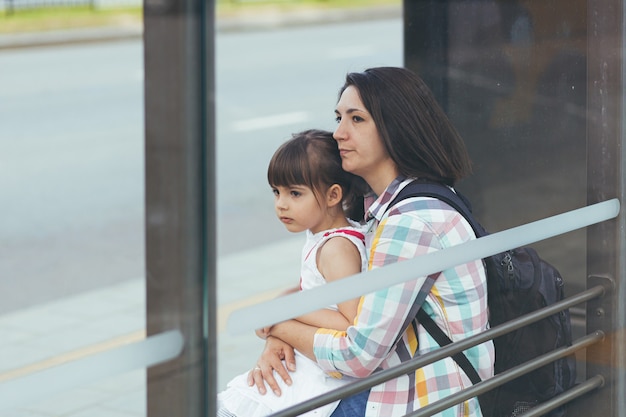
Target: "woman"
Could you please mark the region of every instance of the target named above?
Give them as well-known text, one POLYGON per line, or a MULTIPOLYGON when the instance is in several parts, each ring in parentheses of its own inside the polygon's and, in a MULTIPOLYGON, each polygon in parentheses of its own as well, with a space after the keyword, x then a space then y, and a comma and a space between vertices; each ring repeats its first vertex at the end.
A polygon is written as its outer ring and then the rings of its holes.
MULTIPOLYGON (((418 177, 451 186, 470 173, 470 162, 464 143, 435 100, 431 92, 419 77, 406 69, 385 67, 348 74, 335 110, 338 124, 334 137, 338 143, 344 169, 363 178, 371 188, 374 200, 366 212, 366 220, 373 222, 368 238, 369 270, 457 245, 475 238, 471 227, 460 214, 441 201, 424 197, 408 198, 389 208, 390 203, 403 187, 418 177)), ((255 384, 263 393, 266 382, 275 392, 277 387, 272 369, 288 382, 290 377, 279 360, 284 359, 288 367, 294 366, 293 347, 313 360, 326 372, 361 378, 437 348, 437 344, 408 312, 427 277, 420 278, 360 297, 358 314, 353 325, 344 332, 310 326, 291 320, 273 326, 257 368, 249 373, 249 384, 255 384), (402 324, 412 321, 408 328, 402 324)), ((402 416, 471 385, 469 379, 450 357, 341 401, 332 416, 402 416)), ((487 297, 485 272, 481 259, 440 272, 422 307, 454 342, 487 330, 487 297)), ((464 352, 483 380, 493 375, 494 352, 492 342, 487 342, 464 352)), ((474 398, 440 413, 444 416, 481 416, 478 400, 474 398)))

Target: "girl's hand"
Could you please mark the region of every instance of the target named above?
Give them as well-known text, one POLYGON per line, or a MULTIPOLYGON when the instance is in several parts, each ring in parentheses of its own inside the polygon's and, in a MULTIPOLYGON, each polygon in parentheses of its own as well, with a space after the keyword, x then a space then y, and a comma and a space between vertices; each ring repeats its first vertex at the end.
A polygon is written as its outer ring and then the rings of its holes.
POLYGON ((266 344, 261 356, 257 362, 257 366, 248 373, 248 386, 256 385, 260 394, 263 395, 267 392, 265 384, 267 384, 276 396, 281 396, 281 391, 273 374, 274 370, 284 381, 287 385, 291 385, 292 381, 289 375, 289 371, 295 371, 295 356, 293 347, 277 338, 270 336, 266 338, 266 344))
POLYGON ((260 338, 266 340, 267 338, 270 334, 271 326, 268 326, 263 328, 255 330, 256 335, 260 338))

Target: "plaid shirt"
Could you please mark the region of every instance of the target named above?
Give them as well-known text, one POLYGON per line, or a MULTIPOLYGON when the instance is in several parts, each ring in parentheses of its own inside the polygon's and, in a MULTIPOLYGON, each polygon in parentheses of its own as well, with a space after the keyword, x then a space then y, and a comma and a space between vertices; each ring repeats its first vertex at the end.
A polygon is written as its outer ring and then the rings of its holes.
MULTIPOLYGON (((358 315, 353 326, 342 332, 320 328, 314 337, 314 353, 320 367, 329 373, 339 373, 352 377, 363 378, 378 370, 390 368, 417 355, 421 355, 439 347, 415 319, 396 343, 414 300, 427 277, 421 277, 361 297, 358 315)), ((386 213, 388 204, 411 179, 396 178, 370 207, 367 213, 373 224, 367 240, 370 251, 369 270, 457 245, 475 237, 471 227, 463 217, 445 203, 432 198, 422 197, 405 199, 386 213)), ((485 271, 481 259, 440 272, 422 307, 454 342, 488 329, 488 315, 485 271)), ((388 417, 403 416, 471 385, 470 380, 451 358, 446 358, 409 374, 373 387, 369 396, 366 412, 367 417, 388 417)), ((494 351, 493 343, 489 342, 464 351, 483 379, 493 376, 494 351)), ((474 398, 438 414, 442 416, 481 416, 478 400, 474 398)))

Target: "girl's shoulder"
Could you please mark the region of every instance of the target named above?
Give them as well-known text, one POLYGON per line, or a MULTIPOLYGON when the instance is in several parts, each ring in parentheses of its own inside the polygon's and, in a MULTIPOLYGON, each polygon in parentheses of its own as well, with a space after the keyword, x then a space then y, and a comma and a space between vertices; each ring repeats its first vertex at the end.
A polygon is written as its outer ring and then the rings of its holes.
POLYGON ((362 225, 353 221, 349 220, 350 224, 349 226, 326 230, 323 234, 321 240, 328 240, 339 236, 347 238, 352 241, 364 242, 367 229, 367 225, 362 225))
POLYGON ((356 222, 350 221, 350 226, 342 227, 325 231, 317 246, 319 251, 329 252, 336 256, 345 253, 349 253, 358 254, 361 259, 362 264, 361 269, 366 271, 367 267, 366 234, 367 225, 362 225, 356 222), (339 237, 342 239, 334 239, 339 237))
POLYGON ((350 274, 367 269, 367 259, 366 246, 364 236, 360 237, 346 232, 350 230, 343 229, 328 236, 318 247, 316 258, 316 263, 321 274, 328 280, 329 278, 328 273, 337 273, 342 276, 346 275, 345 268, 352 268, 350 274))
POLYGON ((337 228, 329 229, 318 232, 314 234, 307 230, 307 245, 304 247, 308 247, 307 251, 311 251, 316 250, 325 245, 330 240, 336 237, 342 237, 347 239, 360 249, 360 248, 365 246, 365 238, 367 229, 367 225, 363 225, 348 219, 350 225, 337 228))

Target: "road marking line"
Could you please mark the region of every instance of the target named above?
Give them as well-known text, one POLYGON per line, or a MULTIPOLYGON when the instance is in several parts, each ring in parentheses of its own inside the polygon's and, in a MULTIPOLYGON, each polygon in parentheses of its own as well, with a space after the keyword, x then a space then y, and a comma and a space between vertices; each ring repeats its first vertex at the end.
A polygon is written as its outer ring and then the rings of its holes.
POLYGON ((376 54, 377 52, 375 48, 371 46, 367 45, 360 45, 362 46, 342 47, 335 47, 330 49, 328 54, 328 58, 333 60, 338 59, 344 60, 351 58, 358 58, 366 56, 370 56, 376 54))
POLYGON ((241 308, 245 307, 275 298, 286 289, 282 288, 264 292, 250 297, 220 306, 217 312, 217 330, 218 334, 224 332, 225 330, 228 317, 232 312, 241 308))
POLYGON ((139 341, 146 338, 146 334, 145 330, 141 330, 113 338, 106 341, 68 352, 39 361, 28 365, 5 372, 0 374, 0 382, 6 381, 44 370, 56 366, 73 361, 101 352, 105 351, 127 344, 139 341))
POLYGON ((309 121, 310 117, 308 112, 302 111, 298 112, 285 113, 238 121, 233 123, 232 128, 236 131, 241 132, 257 130, 300 123, 309 121))
MULTIPOLYGON (((0 383, 17 378, 70 362, 98 353, 113 349, 120 346, 140 341, 146 339, 146 331, 143 329, 128 334, 112 338, 102 342, 60 354, 52 357, 1 373, 0 374, 0 383)), ((240 308, 244 307, 274 298, 285 290, 281 289, 270 290, 250 297, 220 306, 217 311, 218 329, 218 333, 223 333, 226 327, 226 321, 231 312, 240 308)))

